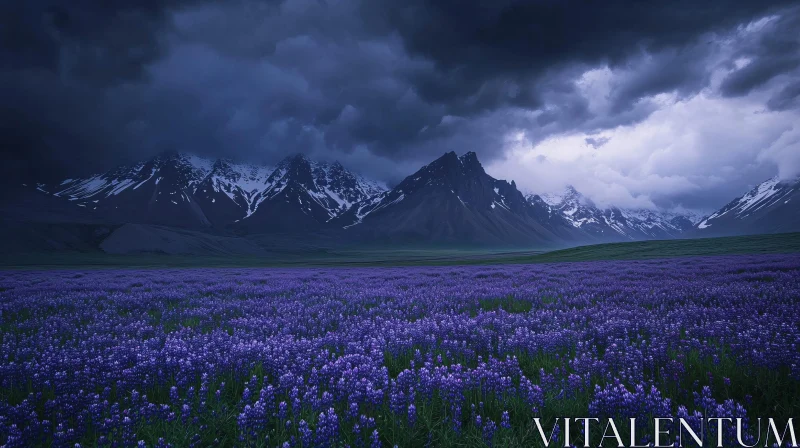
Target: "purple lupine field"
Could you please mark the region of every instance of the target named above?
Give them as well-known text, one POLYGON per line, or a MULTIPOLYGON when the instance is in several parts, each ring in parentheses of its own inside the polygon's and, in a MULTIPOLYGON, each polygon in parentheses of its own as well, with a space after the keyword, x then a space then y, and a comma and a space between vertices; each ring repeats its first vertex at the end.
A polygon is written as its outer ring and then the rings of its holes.
POLYGON ((706 417, 741 417, 752 425, 757 417, 800 417, 800 255, 759 255, 655 260, 470 267, 237 269, 6 271, 0 277, 0 447, 155 446, 374 447, 385 446, 543 446, 532 419, 539 417, 549 430, 558 416, 626 417, 679 416, 697 422, 706 417))

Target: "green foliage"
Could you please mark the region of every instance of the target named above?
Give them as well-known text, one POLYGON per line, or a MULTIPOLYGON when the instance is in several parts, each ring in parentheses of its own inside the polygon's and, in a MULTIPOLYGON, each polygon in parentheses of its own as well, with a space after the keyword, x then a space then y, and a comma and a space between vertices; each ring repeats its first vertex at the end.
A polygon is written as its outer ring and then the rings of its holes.
POLYGON ((519 299, 511 296, 501 298, 483 299, 479 300, 479 308, 484 311, 496 311, 501 310, 510 313, 527 313, 533 308, 533 304, 531 301, 519 299))

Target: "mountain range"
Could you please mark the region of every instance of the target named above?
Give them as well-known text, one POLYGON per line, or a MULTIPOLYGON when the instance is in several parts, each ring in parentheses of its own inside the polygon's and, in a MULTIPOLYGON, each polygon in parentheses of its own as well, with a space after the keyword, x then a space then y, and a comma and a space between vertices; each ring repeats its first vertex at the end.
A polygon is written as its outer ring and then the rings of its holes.
POLYGON ((460 156, 449 151, 391 188, 347 170, 341 163, 321 163, 300 155, 289 156, 275 166, 243 164, 224 159, 209 159, 185 153, 165 153, 148 160, 85 178, 67 179, 55 184, 26 183, 29 205, 15 207, 31 220, 32 210, 58 210, 57 222, 81 222, 107 226, 112 239, 134 250, 157 251, 166 231, 203 236, 189 246, 230 246, 232 238, 272 235, 292 235, 294 239, 324 236, 340 242, 402 244, 406 243, 519 247, 560 247, 605 242, 795 231, 799 230, 800 181, 786 182, 770 179, 707 217, 653 210, 636 210, 614 207, 600 208, 571 186, 560 194, 523 194, 512 181, 498 180, 487 174, 473 151, 460 156), (146 235, 147 244, 128 243, 146 235), (222 242, 208 243, 211 238, 227 238, 222 242))
POLYGON ((182 153, 166 153, 136 165, 123 167, 83 179, 67 179, 54 186, 37 185, 37 189, 67 200, 113 222, 131 222, 172 226, 192 229, 239 227, 258 232, 305 229, 323 224, 353 204, 378 194, 386 189, 382 184, 366 180, 347 171, 339 163, 329 164, 312 162, 302 155, 287 158, 275 167, 241 164, 224 159, 212 160, 182 153))
POLYGON ((591 235, 601 239, 616 238, 632 240, 667 239, 678 238, 685 232, 692 229, 697 219, 694 215, 642 209, 622 209, 617 207, 599 208, 590 200, 576 190, 573 186, 568 186, 562 194, 548 194, 542 195, 537 199, 537 195, 527 195, 530 201, 541 200, 566 219, 573 226, 582 230, 591 235))

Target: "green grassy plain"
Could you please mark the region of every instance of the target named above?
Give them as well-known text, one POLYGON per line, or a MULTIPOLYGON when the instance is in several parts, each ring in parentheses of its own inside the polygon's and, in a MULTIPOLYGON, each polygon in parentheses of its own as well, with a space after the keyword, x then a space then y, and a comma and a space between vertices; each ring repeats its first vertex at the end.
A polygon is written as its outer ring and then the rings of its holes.
POLYGON ((603 244, 583 246, 537 254, 530 257, 508 257, 505 261, 515 263, 567 262, 605 260, 628 260, 718 255, 800 253, 800 233, 760 235, 693 239, 661 240, 603 244))
POLYGON ((48 252, 0 255, 0 268, 9 269, 113 268, 219 267, 330 267, 505 264, 647 259, 718 255, 800 253, 800 233, 762 235, 693 239, 661 240, 590 245, 552 251, 527 248, 516 250, 505 249, 447 248, 355 248, 308 250, 299 253, 277 252, 269 256, 202 256, 149 253, 126 255, 116 255, 99 252, 48 252))

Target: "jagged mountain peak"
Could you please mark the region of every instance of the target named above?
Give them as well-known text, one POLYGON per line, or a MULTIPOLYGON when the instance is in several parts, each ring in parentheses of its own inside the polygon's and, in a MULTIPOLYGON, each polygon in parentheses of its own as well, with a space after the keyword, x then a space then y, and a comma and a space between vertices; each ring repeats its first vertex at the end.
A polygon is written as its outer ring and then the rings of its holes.
POLYGON ((239 162, 229 158, 220 158, 215 160, 207 176, 208 180, 217 181, 221 180, 231 184, 235 184, 244 191, 249 193, 261 189, 267 177, 274 171, 274 167, 268 165, 247 163, 239 162))
POLYGON ((567 185, 564 190, 564 197, 568 199, 576 199, 580 198, 582 199, 586 197, 578 191, 575 187, 571 185, 567 185))
POLYGON ((613 206, 605 207, 599 207, 589 198, 584 195, 571 185, 567 185, 561 192, 537 195, 528 193, 527 200, 533 204, 539 204, 543 203, 550 207, 553 213, 561 214, 571 225, 584 231, 602 240, 625 240, 673 238, 692 227, 692 221, 690 216, 661 210, 639 209, 630 209, 613 206))
POLYGON ((111 222, 143 222, 184 227, 201 227, 209 225, 209 221, 195 200, 195 190, 213 170, 214 160, 186 153, 168 151, 136 164, 121 166, 103 173, 80 179, 67 179, 51 189, 53 196, 64 198, 76 206, 95 211, 111 222))
POLYGON ((790 231, 800 226, 800 177, 785 179, 775 176, 757 185, 741 196, 730 202, 720 209, 700 221, 696 226, 696 232, 705 235, 730 235, 739 234, 790 231))
POLYGON ((278 163, 277 167, 265 182, 266 186, 265 191, 268 195, 273 195, 278 193, 290 186, 294 188, 304 189, 314 191, 318 191, 317 185, 315 184, 312 163, 305 155, 299 153, 287 157, 278 163))
POLYGON ((459 160, 464 170, 468 172, 473 172, 478 173, 485 174, 484 168, 478 159, 477 154, 471 151, 466 153, 459 157, 459 160))
POLYGON ((429 167, 435 168, 444 167, 452 169, 477 169, 483 172, 483 168, 475 152, 470 151, 458 156, 455 151, 448 151, 422 169, 429 167))
MULTIPOLYGON (((64 198, 75 205, 107 214, 122 222, 142 222, 175 225, 186 227, 209 226, 222 227, 252 217, 262 204, 273 199, 284 202, 288 208, 273 213, 291 215, 291 207, 295 207, 323 222, 340 213, 350 205, 386 190, 385 186, 349 172, 341 163, 318 163, 301 154, 292 155, 281 161, 276 168, 257 164, 240 163, 226 158, 212 159, 185 152, 167 151, 139 163, 118 167, 105 173, 81 179, 67 179, 57 185, 41 187, 40 192, 64 198)), ((260 231, 255 225, 253 231, 260 231)))
POLYGON ((469 152, 459 157, 453 150, 445 153, 434 161, 420 169, 415 173, 407 177, 396 187, 406 193, 410 193, 426 187, 435 186, 452 189, 457 191, 476 181, 492 179, 483 169, 474 152, 469 152))
POLYGON ((556 241, 579 239, 582 234, 556 215, 550 215, 550 209, 529 204, 513 182, 496 179, 485 172, 476 154, 472 151, 459 156, 451 150, 409 176, 393 189, 355 205, 334 222, 349 232, 364 235, 375 235, 379 238, 406 240, 433 240, 475 242, 504 245, 535 243, 549 244, 556 241))
MULTIPOLYGON (((571 185, 567 185, 563 190, 557 192, 553 192, 538 194, 539 197, 550 206, 560 206, 567 203, 580 204, 589 204, 591 201, 571 185)), ((526 196, 531 196, 534 194, 529 194, 526 196)))
MULTIPOLYGON (((350 228, 377 214, 392 214, 412 203, 420 203, 440 201, 448 207, 463 208, 479 215, 487 214, 517 213, 524 215, 529 212, 527 203, 513 182, 495 179, 486 173, 473 151, 460 156, 451 150, 409 176, 394 188, 353 206, 342 223, 343 227, 350 228)), ((490 220, 500 218, 485 218, 490 220)))
POLYGON ((118 195, 127 190, 136 190, 149 182, 160 183, 163 178, 176 185, 175 190, 181 189, 192 190, 212 171, 215 161, 210 159, 187 153, 172 151, 165 151, 145 161, 130 165, 123 165, 103 173, 96 174, 85 178, 64 180, 57 186, 51 188, 55 196, 66 197, 80 205, 83 201, 92 200, 94 204, 103 199, 118 195))
POLYGON ((441 156, 432 163, 435 163, 438 161, 450 161, 457 160, 458 156, 455 151, 450 151, 446 152, 441 156))
POLYGON ((473 151, 468 151, 458 158, 463 162, 466 163, 473 163, 480 164, 479 159, 478 161, 477 154, 473 151))
POLYGON ((242 166, 233 162, 231 159, 225 159, 221 158, 216 160, 212 166, 211 172, 209 174, 213 176, 217 176, 224 177, 232 181, 238 181, 241 176, 242 178, 242 166))
POLYGON ((253 231, 264 229, 291 231, 300 228, 317 228, 342 213, 353 204, 383 192, 387 189, 378 182, 370 181, 352 173, 337 162, 331 164, 312 161, 302 154, 297 154, 283 159, 272 174, 266 179, 264 188, 255 198, 248 214, 239 225, 253 231))

